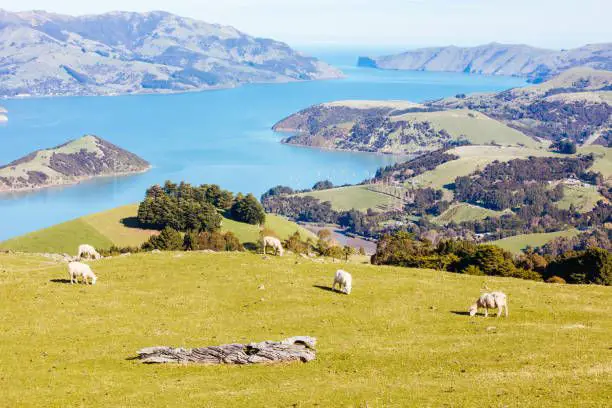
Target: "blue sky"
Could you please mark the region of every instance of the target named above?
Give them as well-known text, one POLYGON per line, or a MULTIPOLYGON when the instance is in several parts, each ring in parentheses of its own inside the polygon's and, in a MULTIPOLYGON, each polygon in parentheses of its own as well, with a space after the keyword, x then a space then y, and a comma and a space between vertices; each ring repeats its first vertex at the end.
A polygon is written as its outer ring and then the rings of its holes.
POLYGON ((395 46, 405 47, 435 45, 475 45, 494 41, 508 43, 521 43, 554 48, 567 48, 595 42, 612 42, 612 0, 350 0, 110 0, 96 1, 74 0, 1 0, 0 7, 12 11, 38 9, 70 14, 87 14, 118 10, 142 11, 163 10, 211 22, 231 25, 250 34, 278 39, 295 45, 318 44, 395 46))

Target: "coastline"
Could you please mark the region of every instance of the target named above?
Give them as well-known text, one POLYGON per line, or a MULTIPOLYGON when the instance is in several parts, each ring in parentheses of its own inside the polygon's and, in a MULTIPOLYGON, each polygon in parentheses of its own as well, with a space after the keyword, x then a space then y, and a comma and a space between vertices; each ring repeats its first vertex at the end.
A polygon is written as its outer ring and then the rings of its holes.
POLYGON ((149 165, 144 169, 139 171, 121 172, 110 174, 105 174, 99 175, 78 177, 66 182, 45 184, 36 186, 17 188, 4 189, 4 188, 0 186, 0 199, 3 195, 7 195, 15 193, 21 193, 36 192, 44 189, 58 187, 67 187, 76 185, 86 181, 105 178, 124 177, 143 174, 151 170, 154 166, 149 165))
MULTIPOLYGON (((338 152, 354 153, 374 155, 387 156, 394 156, 409 159, 419 155, 425 154, 430 151, 417 151, 408 153, 402 152, 387 152, 373 151, 355 150, 347 149, 335 148, 320 146, 313 146, 304 144, 292 143, 287 143, 288 138, 284 138, 279 142, 284 145, 289 146, 304 148, 316 149, 325 151, 338 152)), ((301 132, 294 130, 278 130, 273 128, 272 130, 277 133, 281 134, 286 133, 293 133, 295 136, 301 132)))
MULTIPOLYGON (((282 84, 328 81, 346 79, 348 76, 339 70, 340 75, 335 77, 325 77, 313 79, 298 79, 290 78, 273 81, 260 81, 221 85, 204 88, 181 90, 173 90, 161 89, 157 90, 141 89, 136 91, 130 92, 102 93, 81 93, 59 94, 37 95, 25 94, 27 95, 17 95, 13 96, 1 95, 0 99, 5 100, 23 100, 36 99, 59 98, 82 97, 106 97, 129 96, 158 95, 175 95, 204 92, 212 91, 229 90, 251 85, 267 85, 282 84)), ((0 110, 0 115, 3 113, 0 110)), ((0 123, 3 121, 0 118, 0 123)))

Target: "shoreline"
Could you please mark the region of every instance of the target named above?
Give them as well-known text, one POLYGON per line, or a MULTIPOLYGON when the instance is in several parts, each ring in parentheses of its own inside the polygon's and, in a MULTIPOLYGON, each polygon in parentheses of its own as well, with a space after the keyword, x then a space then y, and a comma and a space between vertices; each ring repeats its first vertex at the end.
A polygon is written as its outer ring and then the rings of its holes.
MULTIPOLYGON (((354 153, 374 155, 387 156, 391 156, 410 159, 417 156, 427 153, 431 151, 419 151, 407 153, 397 152, 389 152, 371 151, 355 150, 336 148, 327 147, 321 146, 313 146, 304 144, 292 143, 287 143, 285 138, 279 142, 283 145, 304 148, 316 149, 326 151, 335 152, 354 153)), ((300 132, 288 130, 279 130, 271 129, 275 132, 280 134, 285 133, 292 133, 297 134, 300 132)))
POLYGON ((107 174, 90 176, 78 177, 77 179, 63 183, 55 183, 36 186, 11 189, 3 189, 0 186, 0 198, 1 200, 3 195, 7 195, 15 193, 17 194, 21 193, 36 192, 47 188, 64 187, 73 186, 90 180, 106 178, 123 177, 131 176, 145 173, 151 170, 154 166, 150 165, 148 167, 140 171, 126 172, 120 172, 112 174, 107 174))
POLYGON ((99 94, 95 93, 74 94, 32 95, 22 95, 8 96, 4 95, 0 96, 0 100, 13 101, 18 100, 42 99, 80 97, 106 97, 129 96, 160 95, 176 95, 214 91, 218 91, 236 89, 244 86, 255 85, 277 85, 296 83, 302 83, 318 81, 328 81, 345 79, 349 77, 340 70, 340 75, 336 77, 326 77, 314 79, 297 79, 289 78, 284 80, 248 82, 243 83, 214 86, 204 88, 181 90, 162 90, 154 91, 143 89, 136 91, 99 94))

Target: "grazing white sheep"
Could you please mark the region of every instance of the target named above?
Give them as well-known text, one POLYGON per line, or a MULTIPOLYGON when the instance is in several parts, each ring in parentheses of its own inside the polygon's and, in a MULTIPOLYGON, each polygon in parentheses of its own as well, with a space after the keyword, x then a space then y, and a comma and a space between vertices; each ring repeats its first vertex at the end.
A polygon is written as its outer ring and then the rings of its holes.
POLYGON ((352 287, 352 278, 351 274, 343 270, 337 270, 335 275, 334 280, 332 287, 332 290, 335 290, 336 283, 338 285, 339 289, 344 291, 347 295, 351 293, 352 287))
POLYGON ((82 279, 82 283, 87 284, 89 283, 89 279, 91 279, 91 284, 94 285, 97 280, 96 276, 88 265, 77 261, 73 261, 68 264, 68 268, 70 279, 71 284, 78 283, 78 278, 81 277, 82 279))
POLYGON ((86 254, 88 258, 99 259, 102 257, 100 255, 93 246, 86 244, 81 244, 83 245, 79 245, 77 258, 82 259, 86 254))
POLYGON ((269 236, 265 236, 267 237, 263 237, 263 252, 265 255, 266 251, 266 247, 269 246, 275 249, 275 254, 277 254, 282 257, 284 252, 284 250, 281 241, 277 238, 269 236))
POLYGON ((477 312, 479 308, 485 308, 485 317, 488 317, 488 308, 498 308, 497 318, 502 314, 502 309, 506 310, 505 311, 505 317, 508 317, 508 310, 507 297, 504 293, 500 292, 492 292, 490 293, 485 293, 480 296, 474 304, 470 306, 469 311, 470 316, 474 316, 477 312))

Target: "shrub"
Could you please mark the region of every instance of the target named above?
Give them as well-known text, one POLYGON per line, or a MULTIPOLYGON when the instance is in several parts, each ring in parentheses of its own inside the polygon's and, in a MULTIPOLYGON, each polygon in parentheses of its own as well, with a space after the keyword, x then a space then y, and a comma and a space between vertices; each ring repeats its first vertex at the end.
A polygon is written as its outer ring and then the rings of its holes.
POLYGON ((175 250, 182 250, 184 241, 180 233, 174 229, 170 227, 165 227, 158 236, 153 236, 146 242, 141 246, 145 250, 166 250, 170 251, 175 250))
POLYGON ((201 232, 197 237, 197 249, 200 250, 227 251, 243 251, 244 249, 237 237, 233 233, 229 232, 224 234, 219 232, 201 232))
POLYGON ((298 231, 297 231, 287 239, 284 243, 285 248, 297 254, 306 253, 309 251, 309 243, 302 241, 301 237, 298 231))
POLYGON ((550 276, 546 281, 547 283, 560 284, 566 284, 566 280, 558 276, 550 276))
POLYGON ((322 255, 330 257, 337 259, 340 259, 344 257, 344 252, 343 247, 337 246, 338 245, 333 245, 328 247, 322 255))
POLYGON ((142 251, 142 249, 137 247, 119 247, 115 245, 114 245, 107 249, 99 249, 98 252, 104 257, 122 255, 120 254, 133 253, 138 253, 142 251))
POLYGON ((198 238, 198 233, 195 231, 191 231, 187 233, 184 235, 183 248, 187 251, 192 251, 197 250, 199 249, 198 238))
POLYGON ((226 245, 225 250, 228 251, 242 251, 245 249, 244 248, 241 243, 237 236, 235 236, 231 231, 230 233, 229 231, 225 233, 225 241, 226 245))
POLYGON ((481 276, 485 275, 479 267, 474 265, 469 265, 461 272, 464 274, 470 275, 481 276))

